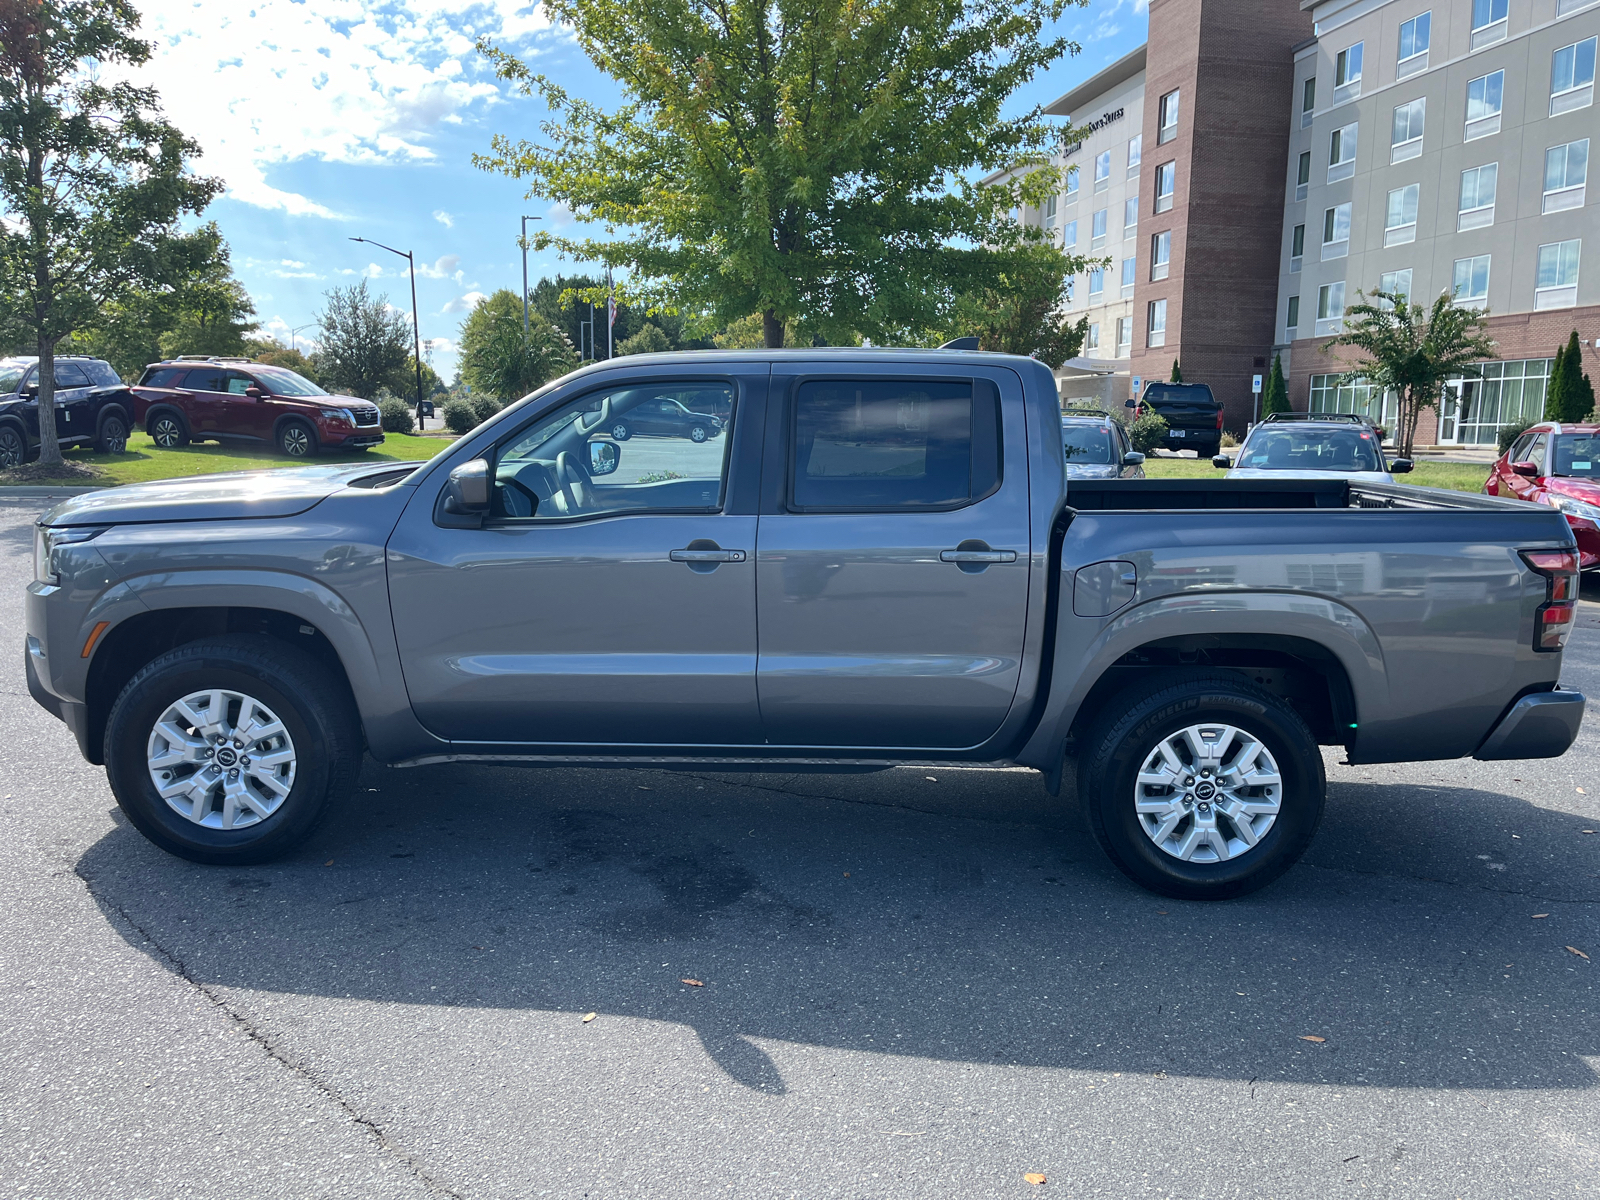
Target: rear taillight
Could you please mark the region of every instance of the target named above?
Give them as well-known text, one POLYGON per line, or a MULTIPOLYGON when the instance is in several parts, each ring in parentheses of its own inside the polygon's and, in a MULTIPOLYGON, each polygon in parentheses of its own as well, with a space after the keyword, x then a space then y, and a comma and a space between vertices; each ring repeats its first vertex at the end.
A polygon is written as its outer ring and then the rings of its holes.
POLYGON ((1558 652, 1563 649, 1574 620, 1579 577, 1577 556, 1572 550, 1521 551, 1521 557, 1532 570, 1545 577, 1547 582, 1546 602, 1537 609, 1534 641, 1536 651, 1558 652))
POLYGON ((1219 409, 1216 415, 1216 429, 1220 432, 1223 428, 1223 411, 1219 409))

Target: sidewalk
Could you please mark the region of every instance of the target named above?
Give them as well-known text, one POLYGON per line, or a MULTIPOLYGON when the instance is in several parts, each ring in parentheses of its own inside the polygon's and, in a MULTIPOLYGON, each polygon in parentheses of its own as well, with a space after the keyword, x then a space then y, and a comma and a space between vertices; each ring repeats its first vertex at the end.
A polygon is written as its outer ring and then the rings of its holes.
POLYGON ((1487 467, 1499 457, 1499 452, 1491 447, 1451 446, 1434 446, 1430 447, 1415 447, 1414 458, 1418 460, 1479 465, 1487 467))

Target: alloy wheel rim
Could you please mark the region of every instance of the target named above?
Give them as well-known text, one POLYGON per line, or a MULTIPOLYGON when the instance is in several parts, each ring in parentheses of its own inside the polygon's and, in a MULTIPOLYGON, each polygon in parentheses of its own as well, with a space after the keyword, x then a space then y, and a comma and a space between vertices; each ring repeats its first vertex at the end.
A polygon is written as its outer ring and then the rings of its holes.
POLYGON ((283 440, 286 453, 295 456, 304 455, 307 451, 309 442, 304 430, 296 426, 285 431, 283 440))
POLYGON ((179 432, 175 423, 169 419, 158 421, 154 435, 154 439, 158 445, 169 448, 176 442, 179 432))
POLYGON ((109 452, 114 453, 123 453, 126 446, 127 432, 120 420, 112 419, 106 423, 104 440, 109 452))
POLYGON ((172 703, 155 723, 147 745, 147 764, 151 780, 166 805, 186 820, 210 829, 234 831, 252 827, 276 814, 293 787, 298 761, 291 737, 280 719, 261 702, 241 692, 215 688, 190 693, 172 703))
POLYGON ((1281 810, 1283 783, 1278 764, 1260 739, 1244 729, 1223 723, 1206 723, 1186 726, 1162 738, 1144 759, 1134 785, 1134 806, 1142 831, 1164 853, 1181 861, 1202 864, 1231 861, 1255 849, 1273 826, 1281 810))
POLYGON ((614 439, 621 440, 626 439, 628 432, 628 428, 625 424, 618 423, 613 426, 611 430, 611 434, 614 439))
POLYGON ((8 430, 0 434, 0 466, 11 467, 22 465, 24 455, 20 440, 14 431, 8 430))
POLYGON ((691 439, 697 443, 702 443, 707 440, 707 433, 703 428, 695 427, 691 432, 691 439))

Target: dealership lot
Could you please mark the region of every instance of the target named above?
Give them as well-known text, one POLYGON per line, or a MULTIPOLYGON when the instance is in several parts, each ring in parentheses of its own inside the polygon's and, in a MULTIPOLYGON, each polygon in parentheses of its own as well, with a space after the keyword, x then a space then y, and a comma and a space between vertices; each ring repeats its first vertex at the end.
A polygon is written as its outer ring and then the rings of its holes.
MULTIPOLYGON (((1305 862, 1264 892, 1224 906, 1165 901, 1136 889, 1103 861, 1068 802, 1052 801, 1031 772, 936 768, 857 775, 754 775, 471 767, 366 768, 356 794, 300 857, 247 870, 203 868, 160 854, 118 817, 101 770, 81 762, 70 734, 28 699, 21 669, 21 604, 39 501, 0 504, 0 843, 0 1180, 9 1195, 556 1196, 980 1197, 1031 1193, 1024 1172, 1045 1173, 1054 1192, 1083 1197, 1590 1195, 1600 1160, 1600 831, 1600 744, 1596 716, 1564 759, 1343 768, 1329 752, 1329 815, 1305 862)), ((1564 681, 1600 698, 1600 588, 1590 582, 1564 681)))

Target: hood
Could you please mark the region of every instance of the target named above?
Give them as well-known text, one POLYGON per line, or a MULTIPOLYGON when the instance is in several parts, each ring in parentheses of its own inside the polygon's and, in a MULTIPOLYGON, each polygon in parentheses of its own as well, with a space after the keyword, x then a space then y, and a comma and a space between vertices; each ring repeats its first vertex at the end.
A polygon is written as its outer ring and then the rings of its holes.
POLYGON ((393 468, 394 464, 366 462, 359 465, 315 466, 219 474, 110 488, 74 497, 51 509, 40 520, 46 526, 109 525, 162 522, 286 518, 305 512, 333 492, 366 475, 393 468))
POLYGON ((1545 478, 1544 485, 1547 491, 1564 495, 1584 503, 1600 505, 1600 479, 1593 480, 1572 477, 1550 476, 1545 478))
POLYGON ((1345 479, 1354 482, 1395 483, 1393 476, 1386 471, 1348 471, 1251 468, 1235 468, 1228 469, 1225 479, 1288 479, 1311 480, 1345 479))

